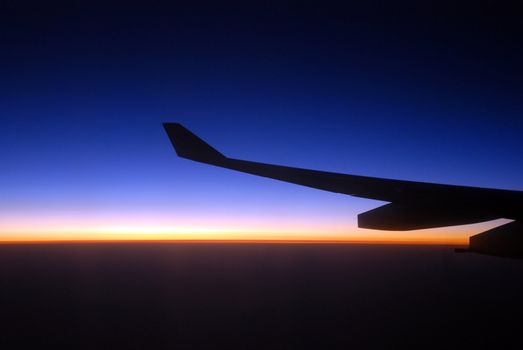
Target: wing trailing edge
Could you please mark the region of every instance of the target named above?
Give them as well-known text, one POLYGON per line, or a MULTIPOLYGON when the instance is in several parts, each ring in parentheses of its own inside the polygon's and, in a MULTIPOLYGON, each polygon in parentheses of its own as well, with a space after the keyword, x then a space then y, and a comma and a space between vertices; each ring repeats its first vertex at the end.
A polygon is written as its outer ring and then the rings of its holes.
POLYGON ((468 224, 489 221, 498 218, 494 214, 487 212, 483 212, 475 208, 470 209, 468 206, 456 206, 452 203, 444 203, 439 206, 428 206, 423 204, 417 205, 405 205, 394 203, 389 203, 358 215, 358 227, 372 229, 398 231, 406 231, 468 224))

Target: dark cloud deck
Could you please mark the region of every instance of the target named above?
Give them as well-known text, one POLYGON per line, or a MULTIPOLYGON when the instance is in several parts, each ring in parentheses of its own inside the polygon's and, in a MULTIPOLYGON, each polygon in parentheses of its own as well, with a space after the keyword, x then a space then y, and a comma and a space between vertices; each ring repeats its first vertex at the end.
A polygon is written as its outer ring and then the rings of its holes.
POLYGON ((179 349, 210 348, 264 349, 315 348, 402 348, 409 345, 421 348, 493 348, 519 340, 517 320, 523 309, 520 302, 523 283, 520 278, 523 265, 522 261, 469 254, 456 254, 447 246, 354 245, 344 244, 215 244, 102 243, 96 244, 33 244, 0 246, 0 305, 2 324, 0 342, 4 349, 19 348, 24 344, 96 349, 115 348, 175 348, 179 349))

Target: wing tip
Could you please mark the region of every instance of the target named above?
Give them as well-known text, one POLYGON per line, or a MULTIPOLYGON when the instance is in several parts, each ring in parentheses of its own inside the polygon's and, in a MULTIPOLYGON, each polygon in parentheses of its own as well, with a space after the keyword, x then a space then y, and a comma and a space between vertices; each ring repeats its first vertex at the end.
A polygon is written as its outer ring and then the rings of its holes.
POLYGON ((183 158, 206 163, 216 163, 226 158, 225 156, 189 130, 179 123, 175 122, 163 122, 163 126, 178 156, 183 158))

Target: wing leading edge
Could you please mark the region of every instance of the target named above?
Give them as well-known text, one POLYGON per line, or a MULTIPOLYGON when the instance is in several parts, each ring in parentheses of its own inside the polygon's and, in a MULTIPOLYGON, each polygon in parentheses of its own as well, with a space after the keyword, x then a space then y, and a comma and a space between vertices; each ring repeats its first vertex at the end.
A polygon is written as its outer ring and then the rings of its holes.
POLYGON ((380 178, 328 172, 241 160, 227 157, 208 144, 179 123, 163 123, 164 127, 178 156, 195 161, 260 176, 328 191, 359 197, 385 201, 390 203, 359 215, 358 222, 359 227, 387 230, 408 230, 476 223, 501 218, 516 220, 522 220, 523 216, 519 208, 523 208, 523 192, 506 190, 429 183, 380 178))

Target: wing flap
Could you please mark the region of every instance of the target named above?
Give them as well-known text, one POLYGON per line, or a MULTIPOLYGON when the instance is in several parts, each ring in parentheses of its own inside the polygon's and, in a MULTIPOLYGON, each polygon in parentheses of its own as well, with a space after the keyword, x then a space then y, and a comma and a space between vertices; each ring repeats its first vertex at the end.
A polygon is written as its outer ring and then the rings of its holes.
POLYGON ((507 257, 518 258, 523 258, 523 223, 518 221, 514 221, 504 225, 496 227, 492 229, 475 235, 470 237, 469 251, 484 254, 507 257))
POLYGON ((363 228, 384 230, 399 231, 414 230, 449 226, 469 224, 493 220, 498 217, 490 213, 481 211, 471 210, 467 207, 456 207, 450 203, 446 205, 426 207, 420 206, 407 206, 394 203, 390 203, 360 214, 358 216, 358 227, 363 228))

